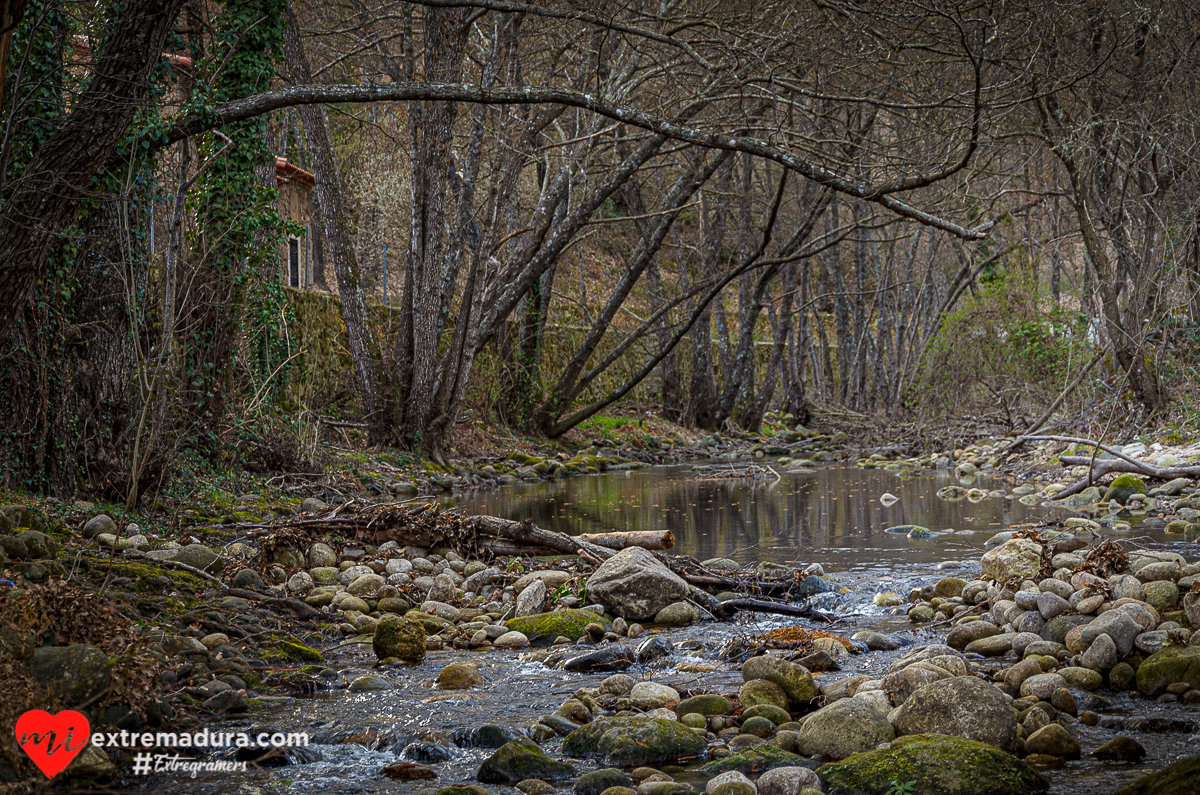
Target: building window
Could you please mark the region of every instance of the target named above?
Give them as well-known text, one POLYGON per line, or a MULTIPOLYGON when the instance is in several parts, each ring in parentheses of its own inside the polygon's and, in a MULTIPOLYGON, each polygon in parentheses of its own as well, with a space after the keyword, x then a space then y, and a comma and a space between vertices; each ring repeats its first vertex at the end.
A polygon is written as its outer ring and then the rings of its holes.
POLYGON ((288 238, 288 285, 295 288, 301 288, 300 239, 295 237, 288 238))

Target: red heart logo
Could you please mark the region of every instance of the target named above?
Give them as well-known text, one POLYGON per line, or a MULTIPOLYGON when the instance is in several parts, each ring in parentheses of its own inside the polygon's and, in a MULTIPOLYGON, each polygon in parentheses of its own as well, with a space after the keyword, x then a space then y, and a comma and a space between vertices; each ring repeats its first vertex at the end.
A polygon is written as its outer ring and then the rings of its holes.
POLYGON ((90 736, 90 724, 86 716, 77 711, 65 710, 54 715, 42 710, 30 710, 21 715, 16 724, 16 738, 19 745, 48 778, 52 778, 66 768, 75 757, 79 755, 87 744, 90 736))

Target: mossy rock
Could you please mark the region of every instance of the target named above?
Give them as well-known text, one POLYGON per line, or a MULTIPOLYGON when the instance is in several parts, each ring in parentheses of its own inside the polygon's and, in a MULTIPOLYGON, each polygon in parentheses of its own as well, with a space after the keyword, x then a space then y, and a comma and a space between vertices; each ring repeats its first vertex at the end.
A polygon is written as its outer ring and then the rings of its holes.
POLYGON ((394 657, 408 663, 419 663, 424 659, 426 648, 425 640, 426 636, 425 629, 421 624, 393 614, 389 614, 380 619, 372 639, 372 646, 377 658, 382 660, 394 657))
POLYGON ((1117 792, 1117 795, 1195 795, 1200 777, 1200 754, 1177 762, 1160 771, 1142 777, 1117 792))
POLYGON ((1130 474, 1119 475, 1112 483, 1102 497, 1105 502, 1112 500, 1125 504, 1132 495, 1136 493, 1146 494, 1147 490, 1145 483, 1139 478, 1130 474))
POLYGON ((679 702, 674 711, 681 716, 689 714, 698 714, 706 716, 728 714, 732 709, 732 705, 728 698, 715 694, 700 694, 679 702))
POLYGON ((703 736, 675 721, 641 717, 616 717, 598 719, 568 735, 563 742, 563 754, 576 758, 601 758, 605 764, 621 767, 648 765, 677 761, 702 755, 707 745, 703 736))
POLYGON ((483 762, 476 777, 482 783, 513 784, 529 779, 556 781, 574 777, 574 767, 569 763, 557 761, 549 758, 535 742, 525 737, 519 737, 502 746, 483 762))
POLYGON ((1016 757, 988 744, 943 735, 929 734, 905 736, 894 740, 886 750, 875 750, 853 755, 839 762, 821 766, 817 772, 829 795, 884 795, 899 790, 927 795, 1025 795, 1046 790, 1049 784, 1031 767, 1016 757))
POLYGON ((317 650, 295 641, 283 641, 275 645, 275 649, 286 659, 297 662, 315 663, 319 663, 323 661, 322 655, 317 650))
POLYGON ((515 462, 523 466, 532 465, 541 461, 543 459, 518 451, 514 451, 508 455, 507 460, 515 462))
POLYGON ((1168 646, 1150 656, 1137 667, 1136 680, 1138 689, 1147 694, 1158 684, 1172 684, 1178 682, 1186 682, 1194 688, 1200 688, 1200 646, 1168 646))
POLYGON ((8 529, 13 531, 30 530, 45 532, 49 529, 48 524, 40 511, 32 507, 19 505, 8 505, 0 507, 0 513, 7 519, 8 529))
POLYGON ((802 767, 815 770, 818 765, 809 758, 785 751, 773 745, 762 745, 725 758, 711 761, 701 766, 697 772, 712 776, 731 771, 735 771, 748 775, 756 775, 774 769, 784 767, 802 767))
POLYGON ((577 640, 585 634, 585 627, 592 623, 599 623, 607 629, 611 626, 611 621, 590 611, 578 609, 571 609, 522 617, 509 620, 505 625, 509 630, 520 632, 528 638, 531 644, 550 644, 559 636, 567 637, 572 640, 577 640))
POLYGON ((741 717, 743 721, 756 717, 761 717, 766 719, 776 726, 781 725, 790 721, 791 717, 787 711, 773 705, 763 704, 746 709, 743 713, 741 717))

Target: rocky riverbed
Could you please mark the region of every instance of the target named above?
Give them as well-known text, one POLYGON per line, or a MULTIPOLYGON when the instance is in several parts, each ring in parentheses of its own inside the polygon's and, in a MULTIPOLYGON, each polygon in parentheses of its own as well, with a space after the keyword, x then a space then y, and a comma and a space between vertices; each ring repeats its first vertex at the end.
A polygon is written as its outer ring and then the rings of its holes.
MULTIPOLYGON (((695 586, 646 549, 626 549, 603 562, 581 558, 472 558, 455 548, 368 544, 350 537, 236 533, 221 547, 185 536, 166 544, 94 514, 67 537, 27 508, 4 508, 11 588, 0 586, 7 624, 15 624, 11 606, 35 604, 50 614, 66 598, 98 594, 113 601, 120 624, 101 639, 76 626, 20 648, 31 673, 26 702, 86 708, 95 725, 130 729, 197 726, 312 732, 310 747, 248 757, 260 769, 191 784, 213 791, 409 792, 481 795, 481 790, 622 795, 697 790, 732 795, 797 795, 804 791, 881 793, 1036 792, 1195 791, 1195 771, 1186 764, 1200 738, 1200 644, 1196 556, 1148 548, 1092 518, 996 533, 976 569, 894 571, 890 583, 872 573, 707 559, 703 572, 737 582, 793 582, 789 599, 842 616, 834 625, 741 612, 737 621, 712 621, 721 605, 754 589, 695 586), (119 657, 120 634, 137 637, 145 697, 131 697, 131 665, 99 665, 119 657), (1165 768, 1169 780, 1136 781, 1165 768)), ((1093 516, 1183 509, 1195 488, 1177 483, 1090 495, 1093 516)), ((127 754, 88 749, 66 774, 136 788, 173 786, 171 777, 130 778, 127 754)), ((15 755, 0 776, 16 779, 24 769, 15 755)), ((221 749, 201 748, 192 753, 219 758, 221 749)), ((1048 501, 1052 486, 1027 493, 1048 501)))

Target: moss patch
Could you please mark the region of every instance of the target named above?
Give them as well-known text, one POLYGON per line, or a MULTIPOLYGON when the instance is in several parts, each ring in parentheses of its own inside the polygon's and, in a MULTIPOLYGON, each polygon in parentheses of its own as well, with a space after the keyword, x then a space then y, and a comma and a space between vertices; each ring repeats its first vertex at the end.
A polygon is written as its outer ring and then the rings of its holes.
POLYGON ((275 645, 276 650, 285 658, 292 661, 299 662, 318 663, 323 661, 322 655, 317 650, 294 641, 282 641, 275 645))

